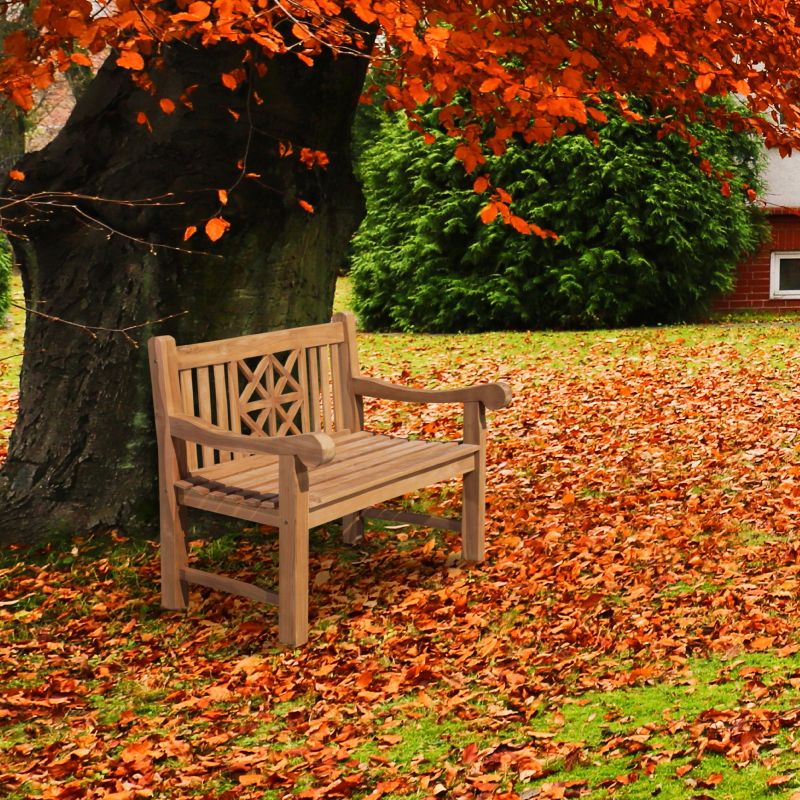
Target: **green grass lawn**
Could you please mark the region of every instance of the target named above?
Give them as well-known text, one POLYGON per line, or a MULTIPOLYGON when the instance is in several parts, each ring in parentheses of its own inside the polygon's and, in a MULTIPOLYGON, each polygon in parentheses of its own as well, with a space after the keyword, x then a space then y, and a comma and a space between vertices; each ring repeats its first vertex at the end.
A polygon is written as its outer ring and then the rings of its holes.
MULTIPOLYGON (((205 590, 193 590, 188 613, 159 608, 157 545, 113 534, 64 534, 39 549, 7 548, 0 556, 0 797, 21 798, 301 798, 600 798, 692 800, 798 800, 800 791, 800 435, 796 408, 800 376, 800 326, 791 318, 636 330, 443 336, 360 334, 359 345, 365 371, 418 385, 449 385, 500 376, 514 387, 514 404, 490 416, 487 562, 478 568, 459 565, 454 534, 386 524, 371 528, 362 547, 344 548, 335 525, 312 532, 311 639, 295 652, 277 647, 275 610, 205 590)), ((271 532, 257 528, 191 541, 193 564, 270 585, 276 576, 277 547, 271 532)), ((430 408, 415 416, 388 403, 367 408, 374 426, 402 434, 450 434, 452 409, 430 408)), ((11 420, 18 359, 0 361, 0 410, 11 420)), ((404 501, 417 507, 454 511, 460 497, 452 490, 423 492, 404 501)), ((2 355, 21 350, 20 319, 0 333, 2 355)))
POLYGON ((16 369, 8 374, 8 380, 16 379, 21 359, 23 344, 22 340, 24 329, 24 301, 21 280, 17 273, 12 278, 12 304, 6 324, 0 327, 0 359, 7 360, 8 364, 16 369))
POLYGON ((4 454, 7 441, 16 415, 19 372, 22 362, 24 319, 22 286, 19 276, 14 276, 12 283, 12 306, 5 325, 0 324, 0 454, 4 454))

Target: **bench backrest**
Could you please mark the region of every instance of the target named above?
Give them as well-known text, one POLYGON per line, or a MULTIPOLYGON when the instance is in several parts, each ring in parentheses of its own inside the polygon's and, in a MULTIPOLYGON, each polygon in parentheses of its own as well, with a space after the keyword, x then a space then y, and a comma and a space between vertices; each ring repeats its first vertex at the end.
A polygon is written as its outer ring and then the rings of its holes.
MULTIPOLYGON (((350 314, 336 314, 330 323, 194 344, 176 346, 172 337, 158 337, 155 346, 172 350, 167 369, 173 373, 157 382, 154 375, 154 389, 157 393, 159 382, 164 389, 162 398, 167 414, 181 413, 196 416, 228 431, 257 436, 280 436, 314 432, 332 432, 357 429, 359 417, 349 378, 358 371, 354 321, 350 314)), ((186 463, 189 470, 241 457, 242 454, 187 444, 186 463)))

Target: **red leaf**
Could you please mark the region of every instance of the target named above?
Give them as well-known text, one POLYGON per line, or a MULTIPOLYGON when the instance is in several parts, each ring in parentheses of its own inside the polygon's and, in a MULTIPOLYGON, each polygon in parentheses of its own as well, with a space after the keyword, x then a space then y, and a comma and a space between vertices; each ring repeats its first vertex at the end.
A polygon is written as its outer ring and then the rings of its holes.
POLYGON ((251 773, 253 772, 239 775, 238 781, 241 786, 257 786, 263 784, 266 780, 265 776, 259 773, 251 773))
POLYGON ((141 71, 144 67, 144 59, 139 53, 133 50, 123 50, 120 54, 116 61, 117 66, 136 71, 141 71))
POLYGON ((500 187, 498 187, 496 191, 497 191, 497 195, 502 202, 507 204, 511 203, 512 199, 510 194, 507 191, 500 187))
POLYGON ((363 0, 356 0, 349 6, 363 22, 371 24, 377 20, 377 16, 372 11, 368 2, 363 2, 363 0))
POLYGON ((706 73, 697 76, 695 80, 695 86, 699 92, 704 93, 710 88, 714 80, 714 75, 711 73, 706 73))
POLYGON ((369 686, 372 682, 375 674, 371 671, 366 671, 361 673, 358 677, 355 684, 361 688, 365 688, 369 686))
POLYGON ((541 238, 545 239, 550 238, 557 241, 559 240, 558 234, 548 229, 542 228, 534 223, 529 223, 530 227, 532 233, 541 238))
POLYGON ((396 780, 383 781, 379 782, 373 791, 362 800, 378 800, 384 795, 393 791, 400 785, 400 781, 395 779, 396 780))
POLYGON ((795 774, 784 774, 771 777, 767 781, 767 785, 771 787, 780 786, 790 782, 795 778, 795 774))
POLYGON ((146 112, 139 111, 137 115, 136 120, 138 124, 146 126, 151 133, 153 129, 146 112))
POLYGON ((722 772, 715 772, 702 779, 697 779, 697 786, 701 788, 713 788, 721 784, 725 778, 722 772))
POLYGON ((485 162, 485 159, 476 145, 461 143, 455 149, 454 156, 465 164, 464 165, 467 172, 471 172, 480 164, 485 162))
POLYGON ((222 73, 220 77, 221 77, 221 81, 225 87, 231 90, 235 90, 238 86, 239 82, 236 77, 236 76, 231 73, 222 73))
POLYGON ((511 215, 510 222, 513 228, 520 233, 526 235, 531 235, 531 227, 529 223, 523 219, 517 216, 511 215))
POLYGON ((655 36, 648 34, 643 34, 636 39, 633 44, 638 49, 643 51, 651 56, 655 53, 657 47, 658 41, 655 36))
POLYGON ((497 216, 499 212, 498 206, 495 202, 491 202, 485 206, 480 213, 480 218, 484 224, 490 224, 497 216))
POLYGON ((88 56, 83 53, 78 52, 70 54, 70 61, 75 64, 91 68, 93 66, 92 62, 88 56))
POLYGON ((494 78, 489 78, 483 81, 479 87, 479 92, 484 93, 492 92, 500 86, 502 82, 501 78, 493 77, 494 78))
POLYGON ((712 25, 717 23, 722 13, 722 7, 719 0, 713 0, 708 7, 705 14, 705 21, 712 25))
POLYGON ((483 193, 489 188, 490 184, 487 176, 479 176, 475 181, 473 185, 473 190, 477 193, 483 193))
POLYGON ((474 742, 470 742, 462 751, 461 760, 462 764, 468 765, 472 763, 477 759, 478 753, 478 747, 474 742))
POLYGON ((205 233, 212 242, 215 242, 221 238, 230 227, 230 223, 222 217, 214 217, 207 222, 205 226, 205 233))
POLYGON ((407 90, 415 102, 419 105, 423 104, 429 99, 430 95, 421 80, 418 79, 410 80, 407 86, 407 90))
POLYGON ((202 0, 200 0, 189 5, 187 12, 175 14, 171 16, 172 22, 201 22, 209 17, 211 10, 211 6, 202 0))

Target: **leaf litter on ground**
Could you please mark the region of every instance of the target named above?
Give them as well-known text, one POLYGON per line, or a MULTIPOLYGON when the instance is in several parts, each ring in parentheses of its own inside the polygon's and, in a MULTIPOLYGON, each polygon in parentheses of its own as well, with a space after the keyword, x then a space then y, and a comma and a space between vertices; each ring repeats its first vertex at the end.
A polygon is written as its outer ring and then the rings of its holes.
MULTIPOLYGON (((500 378, 515 389, 512 406, 491 416, 488 479, 488 558, 480 567, 461 565, 457 534, 377 524, 358 549, 342 546, 336 525, 312 534, 311 640, 298 651, 277 648, 275 610, 205 590, 193 590, 187 614, 159 609, 157 546, 112 534, 62 537, 43 550, 6 550, 0 570, 0 785, 10 798, 399 798, 472 797, 523 798, 800 798, 800 441, 795 399, 800 378, 800 327, 786 322, 611 332, 433 337, 361 336, 365 370, 415 385, 440 386, 500 378)), ((269 586, 276 576, 277 547, 273 532, 253 528, 192 541, 193 559, 269 586)), ((372 427, 400 435, 459 437, 458 407, 405 408, 374 402, 366 411, 372 427)), ((456 515, 460 499, 456 486, 405 497, 404 504, 456 515)))

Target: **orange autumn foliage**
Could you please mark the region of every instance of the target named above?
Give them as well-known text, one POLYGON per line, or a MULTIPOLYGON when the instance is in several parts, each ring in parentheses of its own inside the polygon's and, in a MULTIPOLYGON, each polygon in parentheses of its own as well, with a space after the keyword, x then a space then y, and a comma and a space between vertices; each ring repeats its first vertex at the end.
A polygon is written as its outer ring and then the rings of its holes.
MULTIPOLYGON (((288 52, 310 61, 325 47, 393 60, 398 80, 388 88, 395 103, 411 111, 425 99, 449 108, 442 124, 458 130, 469 145, 476 147, 479 131, 463 124, 471 121, 455 99, 460 88, 469 92, 470 113, 477 120, 494 122, 495 138, 503 139, 516 132, 539 142, 586 120, 601 91, 654 96, 658 106, 682 112, 694 113, 705 108, 704 92, 740 94, 752 111, 767 115, 746 122, 761 131, 772 145, 793 146, 799 143, 800 3, 790 0, 755 0, 745 5, 733 0, 621 1, 601 5, 585 0, 539 4, 534 12, 507 0, 479 0, 470 4, 445 0, 307 0, 287 7, 269 0, 223 0, 203 1, 119 0, 99 15, 89 0, 40 0, 32 16, 39 33, 31 38, 17 31, 7 38, 0 66, 0 89, 22 107, 30 107, 33 90, 47 85, 57 72, 85 62, 74 50, 96 54, 109 46, 118 49, 117 63, 147 85, 149 71, 157 70, 166 44, 189 40, 206 47, 225 42, 250 46, 242 51, 244 62, 288 52), (382 32, 374 51, 365 52, 375 28, 382 32), (778 126, 771 109, 779 111, 784 125, 778 126)), ((26 0, 11 1, 8 16, 26 0)))
MULTIPOLYGON (((800 146, 800 0, 652 0, 618 0, 600 5, 590 0, 546 1, 531 7, 509 0, 306 0, 288 5, 272 0, 120 0, 99 10, 88 0, 39 0, 32 14, 36 33, 15 32, 5 40, 0 66, 0 92, 24 109, 32 107, 35 91, 45 88, 55 77, 110 47, 116 49, 115 64, 129 71, 136 82, 158 96, 156 77, 170 44, 190 41, 193 46, 237 45, 241 50, 241 68, 219 72, 219 79, 232 93, 241 90, 251 69, 263 74, 274 56, 289 54, 310 65, 326 49, 368 58, 392 75, 386 90, 390 105, 406 110, 416 128, 424 125, 414 112, 421 103, 430 102, 441 109, 438 123, 458 141, 454 152, 469 172, 481 167, 487 152, 500 153, 513 134, 536 143, 603 120, 600 97, 616 96, 620 109, 634 122, 642 118, 627 109, 627 95, 649 96, 664 126, 692 140, 685 123, 697 116, 755 131, 785 155, 800 146), (709 102, 709 97, 733 94, 743 99, 741 111, 709 102)), ((172 99, 158 97, 164 114, 176 111, 172 99)), ((7 16, 30 0, 11 0, 7 16)), ((504 210, 490 204, 485 210, 486 217, 504 210)))
MULTIPOLYGON (((703 93, 743 95, 750 110, 767 115, 747 122, 767 136, 770 144, 790 146, 798 144, 800 48, 800 3, 790 0, 754 0, 746 5, 733 0, 621 1, 600 5, 586 0, 538 3, 533 11, 508 0, 478 0, 470 4, 445 0, 309 0, 288 6, 268 0, 218 0, 202 1, 119 0, 99 14, 90 0, 40 0, 32 14, 38 33, 31 38, 18 31, 7 38, 0 67, 0 89, 22 107, 30 106, 32 90, 46 86, 57 72, 85 62, 74 51, 97 54, 110 45, 119 51, 117 62, 145 84, 171 42, 190 40, 207 48, 225 42, 243 45, 243 62, 289 52, 310 61, 324 48, 392 59, 398 79, 389 89, 395 103, 411 111, 425 99, 449 108, 442 124, 459 129, 467 143, 476 144, 479 130, 462 125, 471 121, 455 99, 460 88, 469 92, 471 116, 494 123, 494 137, 502 140, 516 131, 537 142, 587 120, 600 92, 654 96, 657 106, 675 109, 676 115, 705 109, 703 93), (379 44, 368 54, 365 49, 374 29, 380 30, 379 44), (778 126, 771 109, 780 113, 784 126, 778 126)), ((11 0, 8 15, 27 0, 11 0)))

